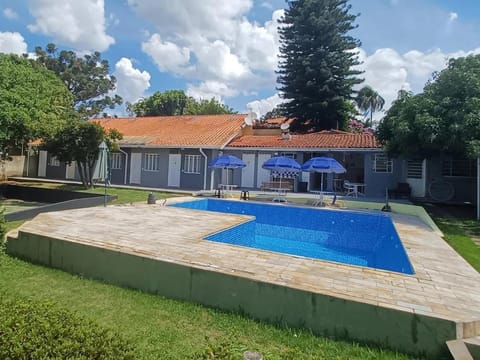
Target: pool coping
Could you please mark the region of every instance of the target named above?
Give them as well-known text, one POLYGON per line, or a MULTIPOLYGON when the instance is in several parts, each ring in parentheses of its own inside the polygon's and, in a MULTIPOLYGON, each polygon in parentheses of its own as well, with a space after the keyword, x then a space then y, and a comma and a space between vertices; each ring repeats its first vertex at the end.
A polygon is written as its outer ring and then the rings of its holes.
MULTIPOLYGON (((261 283, 355 303, 402 312, 411 316, 444 320, 454 324, 457 339, 465 337, 465 333, 480 335, 480 327, 476 325, 480 317, 480 290, 477 285, 480 281, 480 275, 441 238, 419 218, 408 215, 387 213, 392 219, 415 271, 415 275, 406 275, 383 270, 378 270, 242 247, 202 240, 207 235, 249 220, 251 216, 222 214, 203 211, 155 205, 136 205, 132 206, 112 206, 43 214, 21 226, 17 235, 10 232, 7 250, 12 254, 50 265, 56 256, 49 247, 42 247, 42 241, 58 240, 131 255, 185 267, 261 283), (179 227, 173 219, 187 219, 188 224, 179 227), (154 235, 159 227, 164 238, 160 239, 154 235), (174 247, 169 245, 170 240, 181 241, 174 247), (162 224, 158 224, 158 218, 165 220, 162 224), (138 220, 142 220, 142 226, 138 227, 138 220)), ((201 199, 190 198, 173 198, 170 202, 201 199)), ((55 265, 74 272, 67 263, 55 265)))

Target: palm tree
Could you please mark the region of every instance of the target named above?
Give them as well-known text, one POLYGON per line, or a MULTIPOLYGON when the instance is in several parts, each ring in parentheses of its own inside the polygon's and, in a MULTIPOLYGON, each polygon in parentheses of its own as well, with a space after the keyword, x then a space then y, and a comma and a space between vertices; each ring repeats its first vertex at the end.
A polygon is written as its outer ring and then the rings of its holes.
POLYGON ((373 112, 382 110, 384 105, 385 105, 385 101, 374 89, 369 86, 365 86, 359 90, 355 99, 358 107, 364 113, 368 111, 370 112, 370 119, 365 122, 365 127, 371 127, 373 124, 373 112))

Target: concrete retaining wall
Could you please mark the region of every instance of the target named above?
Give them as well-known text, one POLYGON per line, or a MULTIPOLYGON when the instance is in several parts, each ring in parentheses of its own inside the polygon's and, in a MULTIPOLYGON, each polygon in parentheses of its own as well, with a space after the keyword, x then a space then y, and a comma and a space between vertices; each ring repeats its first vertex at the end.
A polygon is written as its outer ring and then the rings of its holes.
POLYGON ((417 355, 424 355, 433 359, 450 359, 445 341, 456 338, 456 324, 451 321, 386 308, 262 282, 242 277, 205 270, 85 245, 23 232, 19 231, 18 238, 8 238, 7 253, 40 264, 114 284, 164 296, 175 299, 184 300, 242 314, 277 325, 298 328, 307 328, 317 334, 342 339, 348 339, 381 346, 417 355))

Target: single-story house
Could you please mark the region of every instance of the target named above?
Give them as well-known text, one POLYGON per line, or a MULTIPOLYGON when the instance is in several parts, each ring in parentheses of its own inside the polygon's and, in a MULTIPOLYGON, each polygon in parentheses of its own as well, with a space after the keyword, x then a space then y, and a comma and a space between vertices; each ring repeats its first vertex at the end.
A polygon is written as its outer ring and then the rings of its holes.
MULTIPOLYGON (((264 123, 245 123, 246 114, 227 114, 222 115, 195 115, 94 119, 106 129, 114 128, 124 135, 119 143, 121 151, 111 154, 110 161, 111 183, 149 187, 189 190, 215 189, 219 184, 229 182, 245 189, 260 189, 263 183, 269 181, 274 175, 260 166, 269 158, 278 155, 291 156, 301 164, 313 156, 330 156, 342 163, 347 170, 345 174, 324 176, 324 189, 341 190, 343 180, 366 184, 364 189, 366 197, 383 198, 387 189, 395 188, 400 183, 405 182, 410 184, 412 196, 425 200, 476 203, 476 161, 439 156, 431 160, 411 160, 389 159, 372 134, 351 133, 335 130, 304 134, 290 134, 285 124, 285 119, 277 119, 264 123), (231 154, 240 157, 248 165, 244 168, 228 172, 209 168, 208 163, 221 154, 231 154)), ((45 152, 40 150, 38 161, 38 176, 59 179, 79 178, 74 165, 66 166, 45 152)), ((302 172, 290 180, 296 192, 315 190, 320 188, 321 175, 302 172)))

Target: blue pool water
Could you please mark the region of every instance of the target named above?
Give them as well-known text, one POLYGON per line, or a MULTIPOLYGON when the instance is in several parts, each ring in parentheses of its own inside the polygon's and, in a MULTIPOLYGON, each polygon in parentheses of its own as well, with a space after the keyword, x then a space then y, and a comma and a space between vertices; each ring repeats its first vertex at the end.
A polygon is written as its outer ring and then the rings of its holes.
POLYGON ((255 219, 223 231, 211 235, 206 238, 208 240, 302 256, 410 274, 414 272, 403 246, 390 218, 383 214, 379 214, 326 210, 303 207, 297 207, 263 204, 215 199, 203 199, 173 204, 169 206, 226 213, 252 215, 255 219))

